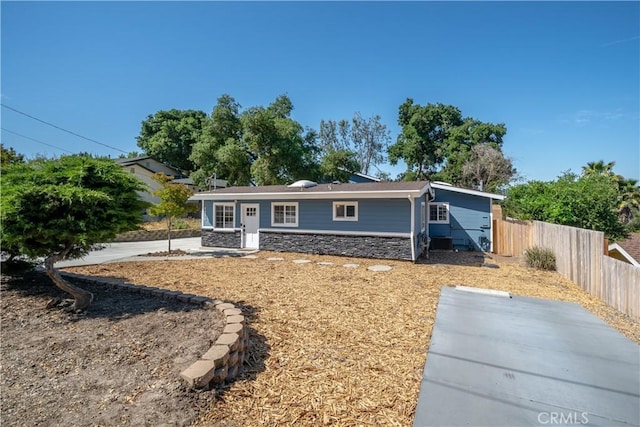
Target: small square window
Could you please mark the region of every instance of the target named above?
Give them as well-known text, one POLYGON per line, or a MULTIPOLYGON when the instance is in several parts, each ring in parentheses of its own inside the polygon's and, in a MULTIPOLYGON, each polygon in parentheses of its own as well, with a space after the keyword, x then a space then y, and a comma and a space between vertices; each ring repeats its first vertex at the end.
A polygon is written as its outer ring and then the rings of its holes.
POLYGON ((297 227, 298 225, 298 202, 293 202, 291 203, 272 203, 272 226, 297 227))
POLYGON ((449 224, 449 203, 429 203, 429 223, 433 223, 449 224))
POLYGON ((235 208, 233 204, 214 204, 214 228, 233 229, 235 224, 234 218, 235 208))
POLYGON ((358 202, 333 202, 333 221, 358 221, 358 202))

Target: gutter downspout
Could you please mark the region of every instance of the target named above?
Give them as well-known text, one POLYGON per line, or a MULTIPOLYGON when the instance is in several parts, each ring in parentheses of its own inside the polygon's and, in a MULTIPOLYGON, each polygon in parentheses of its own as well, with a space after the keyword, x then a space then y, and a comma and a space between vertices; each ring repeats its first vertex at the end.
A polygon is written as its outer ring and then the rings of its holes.
POLYGON ((490 229, 489 227, 490 233, 490 245, 489 252, 492 253, 494 252, 494 246, 493 219, 493 207, 492 200, 494 199, 489 198, 489 203, 490 223, 490 229))
POLYGON ((412 261, 414 262, 416 261, 415 248, 415 217, 414 200, 411 196, 411 195, 406 196, 408 197, 410 203, 411 215, 411 230, 410 237, 411 247, 412 261))

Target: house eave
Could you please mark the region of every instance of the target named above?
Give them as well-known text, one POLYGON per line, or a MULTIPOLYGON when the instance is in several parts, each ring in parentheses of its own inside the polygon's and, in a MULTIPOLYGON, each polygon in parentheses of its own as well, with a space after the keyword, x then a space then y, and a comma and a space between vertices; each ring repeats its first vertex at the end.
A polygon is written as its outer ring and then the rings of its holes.
POLYGON ((640 263, 633 258, 630 254, 619 245, 617 243, 613 243, 608 246, 608 252, 616 251, 622 255, 628 262, 636 267, 640 267, 640 263))
POLYGON ((337 190, 305 192, 305 191, 286 192, 230 193, 218 193, 212 192, 195 194, 189 200, 218 200, 222 201, 245 200, 289 200, 332 199, 343 199, 347 198, 362 199, 395 199, 418 198, 425 194, 429 189, 429 183, 419 190, 401 190, 343 191, 337 190))
POLYGON ((450 185, 445 185, 437 183, 431 183, 431 188, 445 190, 465 194, 473 195, 497 200, 504 200, 505 196, 500 194, 484 192, 481 191, 457 187, 450 185))

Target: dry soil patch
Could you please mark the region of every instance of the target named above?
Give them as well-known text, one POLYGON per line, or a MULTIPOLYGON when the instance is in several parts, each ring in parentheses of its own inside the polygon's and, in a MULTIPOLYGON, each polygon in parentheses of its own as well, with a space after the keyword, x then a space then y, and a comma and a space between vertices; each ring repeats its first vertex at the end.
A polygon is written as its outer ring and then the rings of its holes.
POLYGON ((206 310, 191 304, 145 296, 94 285, 79 285, 94 293, 95 299, 87 312, 79 315, 66 312, 58 307, 46 309, 47 302, 56 297, 68 298, 42 274, 30 274, 19 280, 10 280, 3 275, 1 287, 1 376, 0 389, 2 393, 0 425, 15 426, 55 425, 60 426, 173 425, 188 425, 199 416, 201 409, 210 407, 215 396, 210 393, 195 393, 186 389, 179 377, 179 373, 202 355, 222 331, 223 317, 215 310, 206 310))

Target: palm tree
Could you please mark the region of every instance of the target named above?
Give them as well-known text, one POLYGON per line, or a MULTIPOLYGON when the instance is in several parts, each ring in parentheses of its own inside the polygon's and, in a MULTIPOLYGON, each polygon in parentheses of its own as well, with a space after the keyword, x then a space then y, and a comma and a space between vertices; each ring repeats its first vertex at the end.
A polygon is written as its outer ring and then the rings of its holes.
POLYGON ((622 176, 618 183, 619 193, 617 203, 617 208, 619 221, 624 224, 628 224, 640 210, 640 188, 638 185, 638 181, 634 179, 625 179, 622 176))
POLYGON ((603 160, 600 160, 596 162, 591 162, 587 163, 587 165, 583 167, 583 176, 592 175, 604 175, 613 176, 613 168, 615 165, 615 161, 610 162, 605 164, 603 160))

